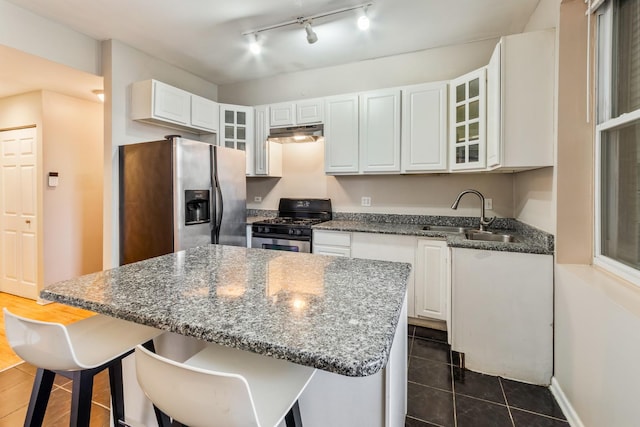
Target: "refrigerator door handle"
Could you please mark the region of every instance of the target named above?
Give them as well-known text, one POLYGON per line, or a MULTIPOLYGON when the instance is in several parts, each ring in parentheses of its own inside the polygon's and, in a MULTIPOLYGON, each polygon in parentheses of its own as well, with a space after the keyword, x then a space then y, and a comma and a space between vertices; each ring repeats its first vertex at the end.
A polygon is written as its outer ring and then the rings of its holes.
POLYGON ((220 238, 220 229, 221 227, 224 208, 222 193, 219 180, 217 174, 217 169, 218 168, 214 169, 213 179, 215 198, 215 226, 213 238, 213 243, 218 245, 220 238))

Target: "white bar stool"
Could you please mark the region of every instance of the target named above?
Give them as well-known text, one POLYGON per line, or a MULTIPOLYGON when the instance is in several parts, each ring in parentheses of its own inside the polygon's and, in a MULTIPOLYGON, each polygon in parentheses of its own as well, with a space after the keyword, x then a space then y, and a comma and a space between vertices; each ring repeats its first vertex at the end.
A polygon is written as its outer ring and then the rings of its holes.
POLYGON ((176 422, 193 427, 223 426, 228 427, 275 427, 284 419, 287 427, 302 426, 297 400, 315 373, 316 369, 249 352, 208 343, 204 349, 182 363, 158 355, 141 346, 137 346, 135 354, 137 379, 142 389, 152 402, 176 422))
POLYGON ((7 339, 12 349, 25 361, 37 367, 37 372, 24 425, 41 427, 56 373, 73 380, 71 417, 70 426, 89 426, 91 406, 93 379, 96 374, 108 368, 111 393, 113 418, 116 425, 125 421, 121 360, 133 352, 135 346, 144 342, 153 347, 152 339, 161 334, 160 330, 126 321, 100 315, 84 319, 68 325, 34 320, 15 315, 4 308, 4 320, 7 339))

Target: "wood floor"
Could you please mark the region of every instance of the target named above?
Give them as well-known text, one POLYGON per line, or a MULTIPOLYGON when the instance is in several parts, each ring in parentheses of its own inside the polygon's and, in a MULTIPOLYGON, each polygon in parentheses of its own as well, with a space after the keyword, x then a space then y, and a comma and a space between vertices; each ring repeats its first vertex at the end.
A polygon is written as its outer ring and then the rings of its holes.
MULTIPOLYGON (((23 425, 28 403, 35 374, 36 368, 22 361, 11 349, 6 340, 3 315, 0 331, 0 427, 14 427, 23 425)), ((66 324, 94 315, 88 311, 70 307, 55 303, 44 305, 39 305, 34 301, 0 292, 0 308, 7 307, 12 313, 40 320, 52 321, 66 324)), ((69 425, 71 398, 71 380, 57 375, 47 409, 43 426, 62 426, 69 425)), ((91 427, 108 427, 110 422, 110 397, 108 375, 105 370, 94 378, 93 401, 91 412, 91 427)))
MULTIPOLYGON (((41 305, 32 300, 19 297, 2 292, 0 292, 0 308, 6 308, 13 313, 22 316, 38 320, 56 322, 66 324, 95 315, 92 312, 56 303, 41 305)), ((0 330, 0 372, 23 361, 11 350, 6 339, 4 324, 4 315, 2 315, 2 322, 0 330)))

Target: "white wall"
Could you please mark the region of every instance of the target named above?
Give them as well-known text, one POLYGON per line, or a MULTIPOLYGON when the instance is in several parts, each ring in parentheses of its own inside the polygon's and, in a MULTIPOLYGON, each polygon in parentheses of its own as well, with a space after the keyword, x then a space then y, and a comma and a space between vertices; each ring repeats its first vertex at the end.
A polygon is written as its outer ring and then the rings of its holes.
POLYGON ((273 77, 219 86, 219 97, 221 102, 245 105, 259 105, 283 101, 318 97, 433 81, 447 80, 487 64, 497 40, 493 39, 478 42, 432 49, 341 65, 278 75, 273 77))
POLYGON ((557 184, 555 188, 557 203, 557 215, 554 324, 554 379, 576 415, 575 426, 605 426, 628 427, 637 426, 640 418, 640 371, 636 365, 640 351, 640 289, 591 265, 593 250, 593 149, 594 139, 593 124, 586 121, 586 75, 587 27, 586 6, 582 0, 563 1, 560 10, 559 44, 558 129, 557 184))
POLYGON ((99 102, 92 102, 50 92, 45 90, 42 94, 43 128, 43 178, 46 182, 48 172, 59 172, 59 187, 44 187, 44 232, 44 286, 102 269, 102 249, 103 149, 103 105, 99 102))
POLYGON ((104 185, 104 237, 104 268, 117 267, 119 258, 118 243, 118 146, 139 142, 158 140, 169 134, 180 134, 186 138, 201 139, 196 135, 152 125, 131 121, 130 116, 131 86, 134 82, 153 78, 209 99, 216 100, 218 95, 218 89, 216 85, 175 66, 171 65, 115 40, 103 41, 103 67, 106 98, 105 102, 104 185))
MULTIPOLYGON (((450 205, 461 190, 474 187, 493 199, 494 209, 486 214, 510 217, 514 216, 513 174, 458 174, 351 176, 325 176, 323 161, 324 155, 323 144, 284 144, 283 149, 283 178, 250 178, 247 187, 248 208, 277 209, 278 201, 281 197, 331 197, 335 211, 361 212, 477 216, 479 212, 479 202, 470 198, 463 201, 458 211, 451 210, 450 205), (372 206, 367 208, 359 206, 362 196, 372 197, 372 206), (264 198, 261 203, 253 202, 255 195, 264 198)), ((252 105, 362 91, 432 81, 447 80, 487 64, 497 39, 451 46, 355 63, 281 75, 264 79, 219 86, 220 99, 225 102, 252 105)))
POLYGON ((323 143, 309 143, 305 144, 287 144, 283 146, 283 178, 249 178, 247 188, 248 207, 259 209, 277 209, 279 197, 308 197, 331 198, 333 211, 344 212, 400 213, 406 214, 479 216, 479 199, 467 196, 463 199, 457 211, 449 209, 459 192, 469 187, 477 189, 486 196, 493 199, 494 208, 486 215, 513 216, 513 202, 512 176, 508 174, 383 175, 333 176, 325 175, 323 161, 324 152, 323 143), (362 196, 372 197, 372 206, 367 208, 360 206, 362 196), (262 203, 252 202, 257 195, 263 198, 262 203))
POLYGON ((93 74, 101 74, 101 65, 100 42, 85 35, 19 7, 5 0, 0 0, 0 44, 7 46, 41 57, 93 74))
POLYGON ((555 215, 556 209, 555 205, 554 180, 554 168, 550 167, 519 173, 514 175, 514 198, 515 210, 514 214, 517 219, 521 221, 553 234, 555 234, 556 228, 555 215))
POLYGON ((101 270, 102 263, 102 104, 91 102, 47 91, 37 91, 0 99, 0 129, 32 125, 36 125, 38 138, 38 218, 38 264, 39 286, 45 286, 54 282, 101 270), (45 186, 45 174, 50 171, 60 172, 60 185, 54 189, 45 186))
POLYGON ((640 419, 640 406, 637 401, 640 394, 640 370, 637 363, 640 352, 640 288, 624 283, 588 265, 558 265, 556 269, 555 312, 555 379, 577 413, 584 426, 605 426, 628 427, 637 426, 640 419))

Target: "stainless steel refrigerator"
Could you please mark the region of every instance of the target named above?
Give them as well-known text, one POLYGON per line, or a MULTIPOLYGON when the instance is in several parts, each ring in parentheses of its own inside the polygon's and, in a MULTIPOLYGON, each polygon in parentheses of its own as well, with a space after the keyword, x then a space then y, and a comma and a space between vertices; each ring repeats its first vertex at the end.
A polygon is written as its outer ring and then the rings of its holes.
POLYGON ((168 137, 164 140, 127 145, 119 147, 120 195, 120 264, 126 264, 192 247, 214 243, 239 246, 246 246, 246 171, 245 152, 178 137, 168 137))

